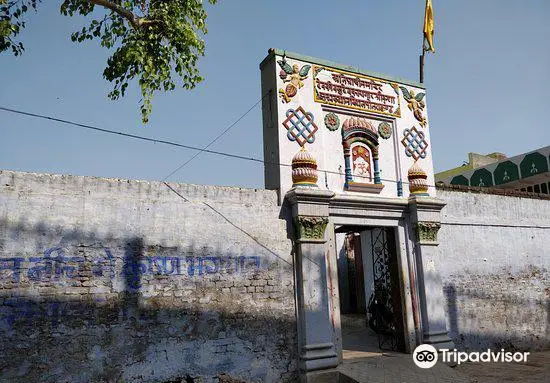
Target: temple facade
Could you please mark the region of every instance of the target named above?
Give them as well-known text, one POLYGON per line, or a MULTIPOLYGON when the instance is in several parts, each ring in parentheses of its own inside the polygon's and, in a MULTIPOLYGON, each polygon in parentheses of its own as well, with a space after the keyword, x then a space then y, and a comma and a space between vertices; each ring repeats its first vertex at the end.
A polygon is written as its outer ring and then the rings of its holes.
POLYGON ((263 103, 265 186, 278 191, 280 202, 292 211, 296 260, 295 264, 299 366, 303 379, 313 381, 329 376, 344 358, 347 341, 345 323, 352 321, 354 315, 368 317, 379 347, 410 353, 418 344, 429 343, 438 348, 454 348, 447 332, 442 282, 436 267, 440 212, 446 203, 436 197, 431 150, 426 91, 421 84, 272 48, 261 64, 263 103))

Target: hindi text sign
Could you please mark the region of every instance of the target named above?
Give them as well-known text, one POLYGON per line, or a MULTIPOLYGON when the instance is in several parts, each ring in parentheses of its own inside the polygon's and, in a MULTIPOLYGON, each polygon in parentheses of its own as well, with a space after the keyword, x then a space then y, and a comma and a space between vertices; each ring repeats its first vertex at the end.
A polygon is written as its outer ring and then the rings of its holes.
POLYGON ((318 66, 314 66, 313 70, 314 92, 314 98, 315 102, 352 108, 376 113, 400 117, 400 111, 399 92, 397 84, 383 81, 366 76, 345 72, 330 68, 318 66))

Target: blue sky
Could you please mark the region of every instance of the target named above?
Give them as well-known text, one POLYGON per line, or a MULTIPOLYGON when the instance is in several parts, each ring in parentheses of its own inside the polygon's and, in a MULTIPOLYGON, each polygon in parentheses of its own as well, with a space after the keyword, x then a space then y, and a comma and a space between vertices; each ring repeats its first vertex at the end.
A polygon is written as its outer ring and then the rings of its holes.
MULTIPOLYGON (((9 54, 0 55, 2 82, 0 89, 0 106, 71 120, 104 128, 202 147, 226 128, 261 98, 259 64, 270 46, 418 81, 418 59, 422 38, 421 32, 425 0, 407 1, 396 0, 324 2, 314 1, 221 1, 214 6, 207 5, 209 33, 205 36, 207 50, 199 65, 206 80, 191 92, 181 89, 156 96, 150 122, 146 127, 140 123, 138 86, 131 85, 126 98, 116 102, 106 99, 111 85, 101 77, 108 53, 95 41, 78 44, 70 42, 70 33, 83 25, 83 17, 64 17, 59 14, 59 1, 47 0, 41 5, 38 14, 29 14, 27 28, 21 35, 26 47, 24 56, 16 58, 9 54)), ((434 0, 436 55, 427 55, 425 74, 428 101, 432 149, 436 172, 460 165, 470 151, 485 153, 499 151, 511 156, 550 144, 550 130, 548 121, 550 78, 550 1, 470 0, 452 1, 434 0)), ((15 115, 0 111, 0 169, 138 179, 160 180, 193 155, 194 151, 83 130, 53 122, 15 115)), ((261 164, 203 154, 168 179, 174 182, 263 187, 263 168, 261 164)), ((262 158, 262 130, 261 109, 258 105, 211 149, 262 158)))

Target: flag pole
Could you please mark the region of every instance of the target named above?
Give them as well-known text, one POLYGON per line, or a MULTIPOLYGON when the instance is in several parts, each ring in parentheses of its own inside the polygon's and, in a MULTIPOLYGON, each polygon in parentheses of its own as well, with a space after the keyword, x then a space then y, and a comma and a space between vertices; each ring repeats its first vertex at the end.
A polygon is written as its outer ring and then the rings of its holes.
POLYGON ((424 82, 424 72, 425 56, 426 50, 427 50, 425 45, 426 41, 425 40, 426 38, 423 30, 422 35, 421 54, 419 57, 419 71, 420 83, 423 84, 424 82))
POLYGON ((426 36, 424 36, 424 31, 422 31, 422 53, 420 56, 420 83, 423 84, 424 84, 424 58, 426 55, 426 50, 427 52, 426 45, 426 36))
POLYGON ((422 52, 420 56, 419 64, 420 70, 420 83, 424 83, 424 75, 425 53, 429 50, 435 52, 433 45, 433 31, 434 33, 433 17, 432 0, 426 0, 426 4, 424 18, 424 23, 422 37, 422 52))
POLYGON ((420 56, 420 83, 424 83, 424 61, 425 55, 424 42, 423 40, 422 53, 420 56))

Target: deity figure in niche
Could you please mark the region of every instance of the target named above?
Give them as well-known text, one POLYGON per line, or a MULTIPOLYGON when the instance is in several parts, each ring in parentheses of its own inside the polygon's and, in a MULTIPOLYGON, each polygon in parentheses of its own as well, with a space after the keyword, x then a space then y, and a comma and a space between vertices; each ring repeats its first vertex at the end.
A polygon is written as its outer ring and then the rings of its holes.
POLYGON ((359 117, 350 117, 343 122, 342 129, 342 140, 345 169, 345 181, 344 188, 347 190, 374 193, 378 193, 382 190, 384 186, 381 182, 380 173, 378 166, 378 131, 368 119, 359 117))
POLYGON ((368 148, 362 145, 355 145, 352 150, 353 176, 356 176, 354 182, 372 182, 371 163, 371 159, 370 152, 368 148))

